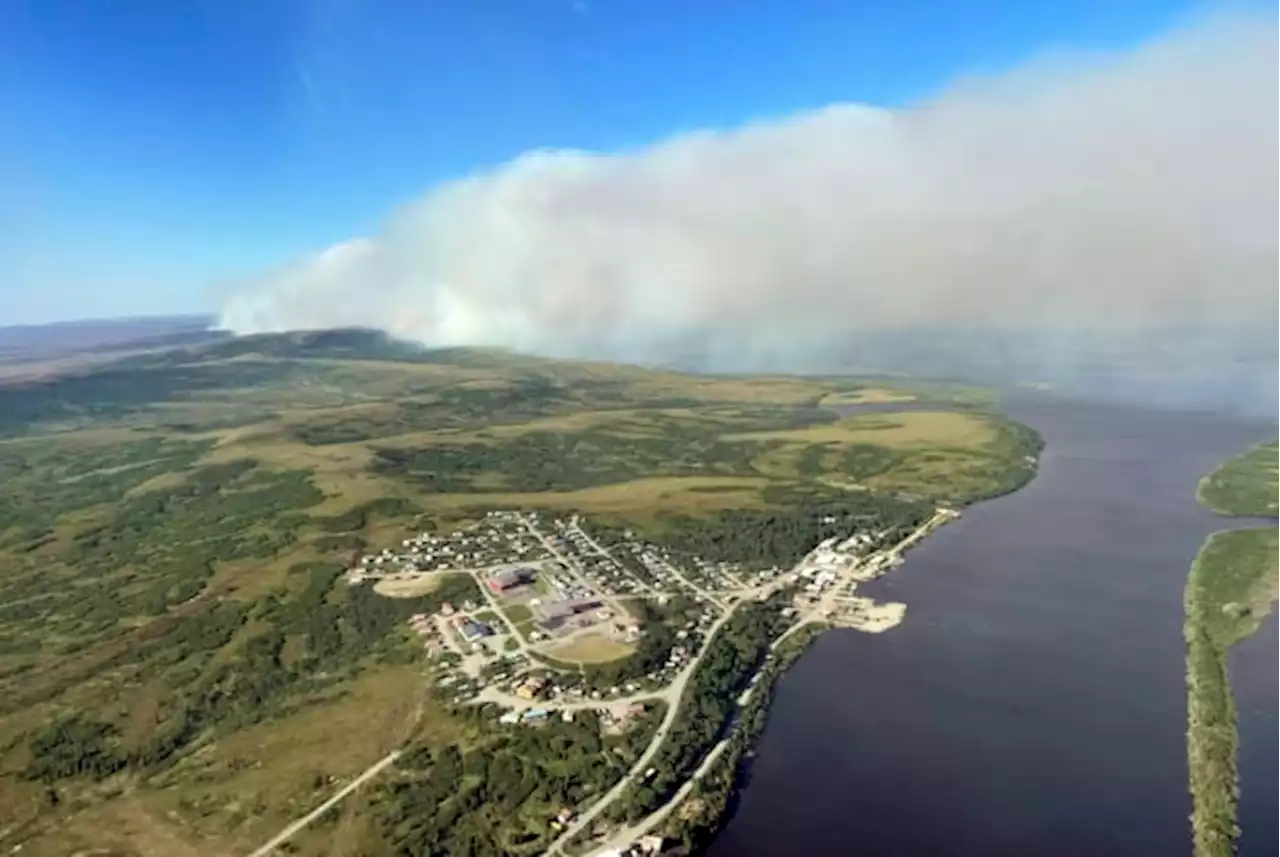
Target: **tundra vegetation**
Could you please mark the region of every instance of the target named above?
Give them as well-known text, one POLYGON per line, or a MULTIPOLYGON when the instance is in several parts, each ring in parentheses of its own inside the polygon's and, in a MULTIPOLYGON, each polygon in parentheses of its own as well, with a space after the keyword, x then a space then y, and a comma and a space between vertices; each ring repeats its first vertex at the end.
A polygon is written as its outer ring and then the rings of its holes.
POLYGON ((1201 481, 1197 490, 1197 498, 1202 505, 1220 515, 1233 516, 1275 516, 1280 508, 1277 489, 1277 474, 1279 446, 1276 440, 1256 445, 1240 455, 1227 460, 1201 481))
MULTIPOLYGON (((480 349, 425 350, 366 331, 346 330, 239 338, 133 355, 31 380, 10 374, 0 386, 0 745, 0 848, 31 854, 247 853, 394 747, 410 748, 386 782, 362 791, 291 842, 293 854, 532 853, 544 839, 549 808, 605 788, 635 754, 645 729, 605 738, 587 718, 537 732, 486 729, 475 708, 454 707, 428 691, 423 651, 407 632, 406 617, 476 595, 472 577, 452 575, 425 591, 384 594, 341 582, 341 572, 361 551, 397 542, 410 532, 449 530, 496 507, 589 513, 604 534, 626 530, 708 559, 787 566, 825 537, 857 526, 902 530, 939 502, 961 504, 1014 489, 1030 478, 1041 441, 969 391, 928 384, 902 388, 914 410, 842 415, 822 402, 893 397, 892 382, 843 378, 697 376, 618 365, 555 361, 480 349), (462 772, 446 789, 436 770, 462 772)), ((660 777, 626 806, 635 812, 674 786, 725 719, 714 700, 739 684, 759 658, 762 636, 735 622, 698 678, 690 711, 680 713, 682 743, 663 749, 660 777)), ((591 685, 645 674, 674 644, 662 615, 655 615, 630 655, 599 664, 587 650, 566 653, 591 685)), ((513 605, 507 613, 517 625, 531 620, 513 605)))
MULTIPOLYGON (((1236 710, 1229 682, 1228 657, 1231 646, 1254 633, 1272 611, 1280 584, 1277 565, 1277 526, 1217 531, 1209 536, 1192 565, 1185 593, 1185 636, 1187 647, 1188 728, 1187 733, 1189 784, 1193 804, 1192 829, 1196 857, 1227 857, 1235 853, 1239 788, 1237 758, 1239 741, 1236 710)), ((1227 461, 1201 481, 1198 492, 1200 502, 1219 514, 1238 516, 1275 515, 1277 492, 1277 443, 1262 443, 1227 461)))

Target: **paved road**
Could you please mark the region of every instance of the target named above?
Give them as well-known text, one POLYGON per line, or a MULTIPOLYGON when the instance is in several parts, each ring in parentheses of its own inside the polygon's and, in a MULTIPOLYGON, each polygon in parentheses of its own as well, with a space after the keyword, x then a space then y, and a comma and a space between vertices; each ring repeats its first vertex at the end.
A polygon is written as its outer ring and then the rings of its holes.
MULTIPOLYGON (((631 701, 664 700, 667 704, 666 713, 649 745, 625 776, 578 817, 549 847, 546 854, 563 853, 563 845, 589 826, 635 779, 649 764, 662 746, 678 713, 684 690, 723 625, 731 618, 737 607, 746 601, 746 597, 727 607, 707 631, 705 643, 697 655, 663 691, 609 700, 593 700, 556 706, 563 708, 585 708, 631 701)), ((399 758, 400 751, 396 750, 381 759, 308 814, 289 825, 271 840, 253 852, 249 857, 266 857, 399 758)), ((716 760, 727 745, 727 739, 716 745, 673 799, 636 825, 616 832, 609 842, 622 841, 623 836, 637 838, 661 822, 716 760)), ((920 538, 949 515, 940 513, 889 552, 897 554, 920 538)), ((744 592, 745 596, 761 593, 769 594, 795 576, 790 574, 766 585, 744 592)), ((772 650, 808 619, 804 617, 771 644, 772 650)), ((540 532, 526 523, 530 532, 537 536, 550 551, 560 556, 540 532)), ((702 591, 697 587, 684 580, 692 589, 702 591)), ((673 567, 672 572, 684 579, 673 567)))
POLYGON ((587 827, 606 808, 623 793, 636 777, 647 767, 662 745, 674 722, 679 707, 678 702, 668 704, 667 711, 650 744, 629 771, 607 792, 573 822, 566 829, 549 847, 546 854, 551 855, 562 851, 563 845, 587 827))
POLYGON ((506 628, 510 638, 516 642, 518 647, 515 651, 522 654, 530 648, 525 639, 516 629, 515 624, 510 621, 502 603, 496 598, 488 587, 486 577, 480 573, 473 571, 473 576, 479 589, 491 610, 499 616, 500 623, 506 628))
MULTIPOLYGON (((673 809, 686 798, 696 782, 700 780, 715 763, 727 748, 732 735, 719 742, 704 758, 696 770, 669 801, 649 815, 630 826, 623 828, 616 832, 606 841, 592 851, 591 855, 597 855, 612 848, 616 849, 624 847, 651 832, 663 822, 673 809)), ((802 620, 790 627, 770 645, 769 650, 773 651, 794 632, 810 622, 802 620)))
POLYGON ((889 550, 889 554, 895 558, 899 557, 911 546, 937 527, 957 517, 958 513, 948 509, 938 509, 932 517, 899 543, 889 550))
POLYGON ((565 567, 569 573, 590 591, 595 593, 597 598, 611 608, 615 615, 622 616, 626 613, 615 598, 606 594, 583 574, 576 560, 567 556, 556 548, 550 539, 545 536, 529 518, 521 516, 521 521, 527 532, 539 540, 545 549, 552 553, 565 567))
POLYGON ((732 588, 726 588, 722 591, 728 591, 733 595, 733 589, 738 589, 743 590, 751 588, 748 584, 743 581, 740 577, 724 569, 717 569, 717 572, 724 578, 730 581, 733 586, 732 588))
POLYGON ((649 815, 630 826, 615 832, 606 842, 592 850, 591 855, 598 855, 611 849, 620 849, 648 834, 662 823, 671 812, 682 803, 694 786, 716 762, 729 745, 729 739, 724 739, 709 752, 697 769, 669 801, 649 815))
POLYGON ((350 794, 394 762, 400 756, 400 750, 391 752, 362 773, 310 813, 289 825, 268 842, 253 852, 248 857, 265 857, 316 820, 325 812, 340 802, 350 794))
POLYGON ((668 562, 659 555, 656 560, 669 571, 676 578, 687 587, 723 611, 727 610, 726 605, 712 593, 694 583, 685 576, 680 569, 668 562))
POLYGON ((609 550, 605 548, 592 538, 577 522, 575 518, 570 528, 583 538, 597 553, 611 560, 627 578, 633 581, 642 589, 650 593, 657 594, 657 590, 646 581, 633 574, 624 564, 611 554, 609 550))
POLYGON ((685 687, 704 657, 723 624, 728 621, 734 611, 732 607, 719 617, 708 630, 705 642, 698 654, 660 695, 667 703, 667 711, 650 744, 629 771, 607 792, 573 822, 566 829, 551 845, 544 854, 551 855, 562 851, 563 845, 591 824, 648 766, 661 747, 677 715, 685 687))
MULTIPOLYGON (((649 763, 661 745, 678 710, 685 686, 704 656, 722 625, 731 618, 737 607, 747 601, 745 596, 727 608, 708 631, 705 643, 698 655, 666 690, 665 696, 669 694, 667 714, 649 746, 629 772, 619 782, 588 809, 555 840, 545 853, 546 857, 563 852, 563 846, 586 827, 614 801, 649 763)), ((720 755, 727 743, 727 739, 716 746, 671 800, 637 824, 616 832, 609 841, 592 852, 632 841, 661 822, 672 809, 686 796, 696 780, 702 776, 720 755)), ((953 517, 953 513, 941 511, 898 544, 879 553, 897 556, 935 527, 953 517)), ((770 645, 770 652, 797 630, 820 616, 821 606, 827 599, 826 595, 814 609, 805 613, 770 645)), ((790 572, 773 582, 744 593, 747 597, 761 593, 770 594, 778 588, 795 580, 795 571, 811 559, 811 552, 790 572)), ((832 586, 831 591, 839 591, 840 586, 832 586)), ((845 570, 846 576, 856 564, 845 570)))

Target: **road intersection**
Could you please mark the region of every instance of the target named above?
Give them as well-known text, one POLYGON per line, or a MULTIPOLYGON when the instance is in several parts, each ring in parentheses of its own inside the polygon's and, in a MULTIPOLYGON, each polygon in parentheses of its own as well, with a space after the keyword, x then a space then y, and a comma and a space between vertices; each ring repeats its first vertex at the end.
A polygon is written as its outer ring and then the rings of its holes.
MULTIPOLYGON (((717 634, 743 604, 752 599, 764 600, 784 587, 796 585, 810 574, 821 551, 830 551, 830 543, 824 542, 788 571, 765 583, 731 591, 735 597, 723 602, 686 578, 667 562, 673 577, 694 593, 700 593, 721 611, 707 630, 702 646, 664 688, 607 699, 530 701, 488 686, 473 701, 493 702, 518 711, 536 706, 547 711, 571 711, 639 702, 664 702, 666 711, 647 747, 620 780, 576 816, 544 852, 544 857, 567 857, 566 845, 585 831, 645 772, 667 738, 676 719, 689 681, 696 673, 717 634)), ((838 580, 810 603, 770 645, 771 652, 798 629, 816 621, 828 621, 839 602, 840 595, 868 577, 868 569, 886 569, 895 564, 906 550, 935 528, 958 516, 950 509, 939 509, 931 518, 898 543, 863 557, 845 555, 838 564, 838 580)), ((625 844, 656 828, 683 799, 725 751, 731 736, 726 736, 705 755, 698 767, 665 804, 636 823, 613 832, 590 853, 625 844)), ((310 813, 296 820, 249 856, 265 857, 397 760, 400 751, 395 751, 380 759, 310 813)), ((499 614, 523 652, 530 649, 484 583, 484 576, 502 565, 469 570, 479 583, 489 608, 499 614)), ((585 585, 594 589, 573 561, 553 545, 524 515, 520 521, 560 563, 570 569, 585 585)), ((588 545, 603 556, 612 556, 583 532, 588 545)), ((467 657, 441 628, 447 643, 458 654, 467 657)), ((663 594, 639 579, 652 595, 663 594)), ((618 614, 622 615, 621 605, 614 601, 618 614)))

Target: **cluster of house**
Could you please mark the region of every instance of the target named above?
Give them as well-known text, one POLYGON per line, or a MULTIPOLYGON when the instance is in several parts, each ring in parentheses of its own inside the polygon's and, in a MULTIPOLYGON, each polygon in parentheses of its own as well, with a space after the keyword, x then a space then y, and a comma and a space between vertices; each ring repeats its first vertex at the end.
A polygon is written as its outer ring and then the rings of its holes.
POLYGON ((585 576, 606 595, 633 594, 643 589, 642 584, 624 570, 613 557, 596 549, 580 526, 576 516, 567 522, 556 518, 552 523, 554 528, 553 543, 558 550, 573 557, 585 576))
MULTIPOLYGON (((632 549, 640 563, 659 584, 679 588, 677 577, 672 568, 672 559, 669 553, 659 546, 650 544, 634 544, 632 549)), ((720 565, 700 560, 681 562, 687 572, 684 577, 708 589, 716 590, 737 585, 722 573, 720 565)), ((690 593, 697 600, 703 600, 703 596, 698 593, 690 593)), ((725 570, 729 568, 728 564, 723 564, 725 570)))
MULTIPOLYGON (((576 713, 575 709, 569 708, 556 709, 543 707, 531 707, 520 710, 510 710, 498 717, 498 722, 507 725, 537 726, 543 724, 555 713, 566 723, 574 721, 576 713)), ((622 707, 615 706, 611 707, 604 706, 594 709, 600 723, 605 731, 617 734, 626 731, 634 719, 644 714, 647 709, 644 703, 635 702, 622 707)))
POLYGON ((412 630, 423 639, 423 647, 429 653, 434 655, 440 651, 443 645, 438 626, 433 622, 428 614, 418 613, 412 615, 409 620, 409 624, 412 630))
POLYGON ((368 579, 409 579, 429 571, 480 567, 520 559, 532 560, 546 557, 546 549, 526 532, 514 512, 489 516, 484 523, 447 534, 437 535, 426 533, 402 540, 399 551, 389 548, 363 555, 356 566, 347 571, 347 581, 353 585, 368 579))
POLYGON ((525 700, 535 700, 545 690, 548 684, 548 680, 544 677, 540 676, 530 676, 519 683, 514 689, 514 694, 518 697, 525 700))
MULTIPOLYGON (((816 594, 840 580, 845 572, 860 569, 859 558, 865 550, 874 545, 876 537, 866 533, 860 533, 841 541, 833 537, 822 541, 805 560, 799 570, 800 577, 808 581, 803 588, 806 592, 816 594)), ((883 558, 876 557, 866 562, 865 566, 878 568, 883 558)))
MULTIPOLYGON (((754 571, 750 571, 735 563, 725 562, 715 562, 696 557, 685 556, 677 558, 664 546, 650 543, 634 542, 626 546, 656 586, 678 590, 683 588, 672 566, 678 566, 683 577, 698 586, 712 592, 732 591, 747 586, 763 583, 772 579, 783 571, 776 566, 754 571)), ((692 593, 697 600, 702 600, 700 595, 692 593)))
POLYGON ((450 673, 437 680, 436 685, 442 689, 449 689, 453 696, 453 703, 458 704, 466 702, 474 697, 484 686, 482 682, 459 673, 450 673))
POLYGON ((665 663, 643 677, 607 686, 594 686, 580 674, 575 672, 556 673, 548 677, 538 676, 536 682, 531 686, 527 677, 511 685, 498 678, 498 689, 510 693, 528 701, 537 700, 583 702, 590 700, 606 703, 619 696, 638 693, 646 689, 662 686, 671 680, 673 676, 696 652, 696 641, 701 639, 684 631, 682 638, 683 644, 674 646, 665 663))
POLYGON ((601 708, 596 710, 599 721, 606 731, 617 732, 624 731, 634 719, 644 714, 648 708, 641 702, 632 702, 621 709, 613 708, 601 708))
MULTIPOLYGON (((464 641, 474 643, 484 638, 493 636, 498 632, 487 622, 458 613, 451 603, 446 602, 441 605, 440 615, 449 621, 454 630, 464 641)), ((439 649, 441 642, 439 628, 429 615, 420 613, 411 615, 409 622, 411 629, 434 645, 426 646, 434 651, 439 649)), ((464 610, 475 610, 475 603, 468 601, 463 606, 464 610)))
POLYGON ((852 573, 853 579, 861 581, 868 581, 879 577, 890 569, 899 565, 903 562, 902 558, 884 554, 880 554, 859 565, 852 573))
POLYGON ((472 618, 460 618, 455 621, 455 627, 463 639, 468 642, 474 643, 483 638, 494 636, 496 631, 489 623, 472 618))
MULTIPOLYGON (((561 552, 572 556, 587 578, 606 595, 637 593, 647 587, 669 585, 679 588, 669 564, 673 561, 670 553, 662 546, 633 540, 632 534, 627 532, 623 543, 611 547, 608 553, 602 553, 583 531, 579 518, 575 516, 568 521, 557 519, 551 522, 554 528, 552 544, 561 552), (623 569, 622 559, 626 559, 630 571, 623 569)), ((713 590, 739 587, 744 584, 734 576, 739 567, 727 562, 713 562, 685 557, 679 561, 691 577, 713 590)))
MULTIPOLYGON (((499 718, 499 722, 509 726, 518 723, 528 725, 538 725, 546 721, 552 712, 547 708, 530 708, 518 711, 514 710, 508 711, 499 718)), ((572 711, 566 710, 561 712, 561 716, 566 722, 572 720, 572 711)))

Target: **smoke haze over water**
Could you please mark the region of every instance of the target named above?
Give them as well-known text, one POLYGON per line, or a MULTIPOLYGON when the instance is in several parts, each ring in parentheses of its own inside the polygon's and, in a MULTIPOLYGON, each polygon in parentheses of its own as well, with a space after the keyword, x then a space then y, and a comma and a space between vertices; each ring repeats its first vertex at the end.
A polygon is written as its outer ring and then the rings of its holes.
MULTIPOLYGON (((553 355, 699 361, 717 368, 820 368, 846 362, 893 330, 1020 331, 1006 359, 1051 371, 1084 361, 1083 343, 1114 340, 1170 358, 1169 329, 1196 359, 1237 361, 1262 349, 1274 378, 1277 305, 1277 23, 1269 15, 1209 18, 1123 54, 1050 56, 1000 76, 960 81, 928 101, 895 111, 848 104, 735 129, 686 135, 623 153, 534 152, 482 174, 440 186, 390 218, 382 233, 329 248, 310 259, 236 287, 222 305, 221 325, 239 333, 361 324, 431 345, 498 345, 553 355)), ((983 346, 977 332, 963 348, 983 346)))

